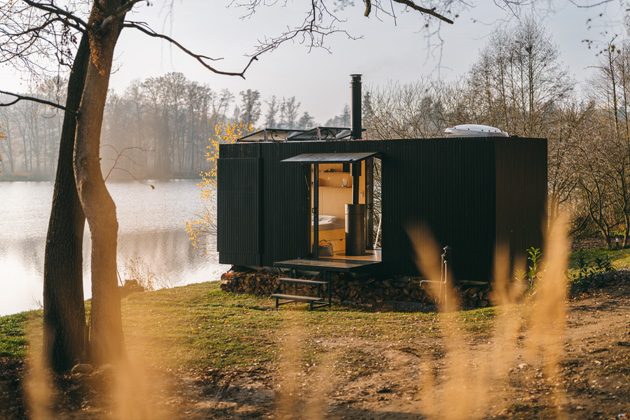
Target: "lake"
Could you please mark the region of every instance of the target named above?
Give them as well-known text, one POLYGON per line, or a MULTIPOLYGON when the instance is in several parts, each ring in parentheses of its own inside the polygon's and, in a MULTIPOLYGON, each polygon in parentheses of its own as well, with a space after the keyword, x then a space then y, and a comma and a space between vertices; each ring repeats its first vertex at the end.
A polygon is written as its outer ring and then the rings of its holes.
MULTIPOLYGON (((190 245, 184 224, 202 210, 203 206, 199 198, 197 180, 150 181, 155 188, 136 182, 108 182, 108 188, 116 203, 119 226, 118 255, 118 268, 121 278, 126 278, 131 267, 151 277, 163 288, 218 279, 230 267, 218 265, 218 254, 195 249, 190 245)), ((45 239, 51 207, 53 191, 53 182, 0 182, 0 316, 40 308, 42 304, 45 239)), ((84 291, 86 300, 91 296, 90 275, 89 231, 86 224, 84 247, 84 291)), ((211 237, 212 249, 217 237, 211 237)))

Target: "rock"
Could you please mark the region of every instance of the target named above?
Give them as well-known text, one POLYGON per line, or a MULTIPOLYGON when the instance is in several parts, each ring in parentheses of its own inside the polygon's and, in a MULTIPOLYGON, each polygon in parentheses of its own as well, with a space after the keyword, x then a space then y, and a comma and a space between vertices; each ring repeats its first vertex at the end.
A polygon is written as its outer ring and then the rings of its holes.
POLYGON ((114 380, 116 375, 117 370, 116 366, 110 363, 102 365, 98 368, 97 372, 103 379, 108 380, 114 380))
POLYGON ((71 375, 78 375, 82 374, 85 375, 90 374, 94 371, 94 367, 91 364, 82 363, 75 365, 71 370, 71 375))

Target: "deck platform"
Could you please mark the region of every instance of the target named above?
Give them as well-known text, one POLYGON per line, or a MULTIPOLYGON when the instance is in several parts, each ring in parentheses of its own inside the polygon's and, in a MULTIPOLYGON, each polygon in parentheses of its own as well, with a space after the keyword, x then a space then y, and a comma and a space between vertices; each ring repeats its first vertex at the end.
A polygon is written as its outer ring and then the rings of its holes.
POLYGON ((295 259, 275 262, 273 266, 280 268, 284 268, 309 271, 309 270, 323 272, 321 271, 344 273, 353 273, 376 268, 381 263, 380 261, 366 260, 356 260, 333 258, 321 258, 317 259, 295 259))

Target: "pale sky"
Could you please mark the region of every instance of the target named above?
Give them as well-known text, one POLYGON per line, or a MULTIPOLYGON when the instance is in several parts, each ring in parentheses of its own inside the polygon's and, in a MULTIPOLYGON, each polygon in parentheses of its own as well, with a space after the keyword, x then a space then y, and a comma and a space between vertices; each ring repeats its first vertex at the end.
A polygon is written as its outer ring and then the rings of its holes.
MULTIPOLYGON (((297 43, 283 45, 277 51, 264 55, 249 69, 245 79, 215 75, 163 41, 151 38, 132 29, 124 29, 116 50, 116 71, 111 78, 111 87, 121 94, 132 80, 162 75, 171 71, 182 72, 190 79, 209 85, 215 92, 228 87, 234 94, 246 89, 258 89, 263 98, 296 96, 301 105, 300 112, 309 111, 320 124, 340 112, 350 97, 349 82, 351 73, 361 73, 366 86, 385 85, 389 80, 404 83, 418 81, 422 76, 441 77, 448 80, 462 76, 475 61, 493 27, 506 24, 507 20, 514 17, 491 1, 485 1, 485 5, 463 11, 454 25, 441 24, 439 36, 443 39, 442 49, 428 47, 428 42, 439 43, 438 35, 427 39, 423 18, 416 13, 399 13, 396 23, 388 16, 363 18, 363 1, 355 0, 355 5, 338 13, 347 22, 338 24, 360 39, 351 40, 342 34, 331 35, 326 42, 331 51, 309 49, 297 43)), ((298 0, 279 1, 275 7, 264 7, 249 19, 239 20, 244 11, 234 7, 226 8, 228 1, 176 0, 171 15, 161 7, 162 2, 155 1, 153 6, 140 5, 128 19, 147 22, 157 31, 167 34, 195 52, 225 59, 216 65, 223 70, 239 70, 248 60, 245 55, 252 52, 257 39, 278 34, 289 25, 297 25, 303 18, 304 8, 309 2, 298 0)), ((578 82, 583 81, 596 63, 595 51, 588 49, 583 39, 609 40, 615 30, 622 37, 626 35, 620 26, 622 5, 620 0, 612 0, 594 8, 579 8, 574 3, 587 4, 584 0, 539 1, 541 10, 535 11, 561 50, 561 60, 578 82)), ((0 90, 15 90, 17 78, 5 68, 0 68, 0 90)), ((438 26, 438 21, 433 19, 430 26, 438 26)))

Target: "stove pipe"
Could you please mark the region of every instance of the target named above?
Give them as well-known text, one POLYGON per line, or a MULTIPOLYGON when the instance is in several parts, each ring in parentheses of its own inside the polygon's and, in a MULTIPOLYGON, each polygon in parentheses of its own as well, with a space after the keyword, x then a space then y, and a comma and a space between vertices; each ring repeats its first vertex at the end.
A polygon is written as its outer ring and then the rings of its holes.
POLYGON ((362 110, 361 111, 362 104, 361 81, 361 74, 352 74, 351 88, 352 94, 352 105, 351 109, 352 123, 351 139, 353 140, 362 139, 362 122, 361 118, 362 110))

